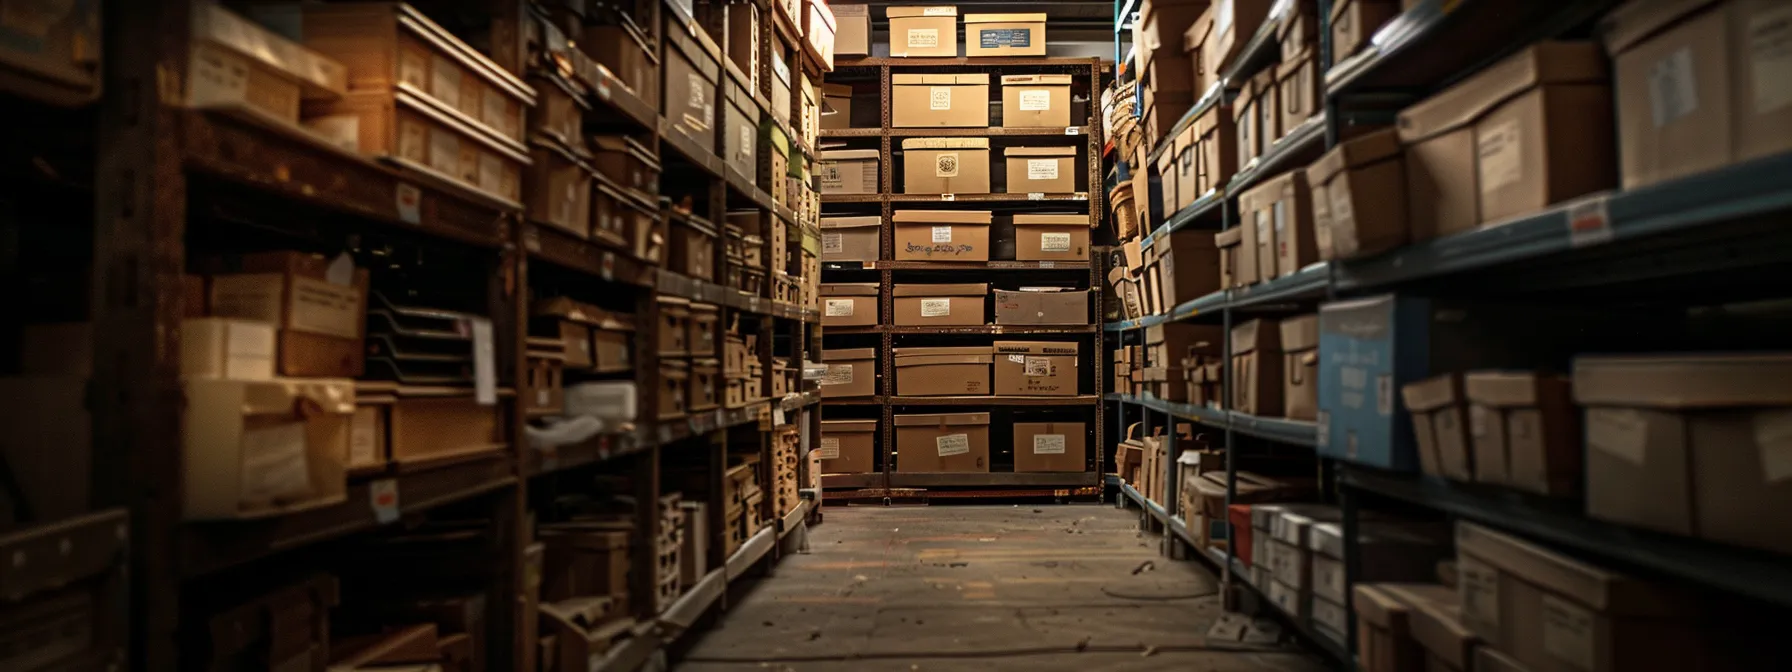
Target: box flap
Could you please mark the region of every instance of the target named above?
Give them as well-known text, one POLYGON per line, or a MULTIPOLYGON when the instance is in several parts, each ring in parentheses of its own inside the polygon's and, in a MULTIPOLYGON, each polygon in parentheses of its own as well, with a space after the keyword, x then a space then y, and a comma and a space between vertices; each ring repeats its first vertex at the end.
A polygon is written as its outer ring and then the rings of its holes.
POLYGON ((844 433, 863 433, 876 432, 878 420, 825 420, 821 421, 823 434, 844 433))
POLYGON ((954 17, 958 15, 957 6, 892 6, 886 8, 886 16, 890 18, 898 18, 928 16, 954 17))
POLYGON ((1348 168, 1355 168, 1383 160, 1400 158, 1401 148, 1397 133, 1392 129, 1385 129, 1340 143, 1307 167, 1307 178, 1310 184, 1321 185, 1331 180, 1334 176, 1348 168))
POLYGON ((989 75, 985 73, 927 73, 923 74, 892 74, 892 85, 987 85, 989 81, 989 75))
MULTIPOLYGON (((1315 49, 1312 43, 1302 47, 1298 53, 1291 58, 1286 58, 1272 68, 1278 82, 1290 79, 1295 76, 1302 68, 1310 65, 1309 61, 1314 58, 1315 49)), ((1284 22, 1284 26, 1289 25, 1284 22)))
POLYGON ((1080 150, 1074 147, 1010 147, 1003 150, 1004 155, 1009 157, 1018 156, 1075 156, 1080 150))
POLYGON ((820 160, 824 163, 832 161, 853 160, 863 160, 867 159, 875 161, 880 159, 881 150, 873 149, 857 149, 853 150, 832 150, 820 152, 820 160))
POLYGON ((855 348, 853 349, 830 349, 822 351, 822 361, 826 362, 835 361, 863 360, 874 359, 878 348, 855 348))
POLYGON ((819 288, 820 294, 825 297, 838 296, 877 296, 879 288, 879 283, 834 283, 832 284, 821 284, 819 288))
POLYGON ((1792 353, 1764 354, 1670 355, 1630 357, 1577 357, 1574 362, 1573 383, 1575 401, 1584 406, 1635 406, 1665 408, 1712 408, 1792 405, 1792 353))
POLYGON ((1214 21, 1213 10, 1211 8, 1202 12, 1183 34, 1183 40, 1182 49, 1184 53, 1191 52, 1201 48, 1211 35, 1214 21))
POLYGON ((894 417, 894 424, 898 426, 983 425, 989 425, 990 413, 950 413, 948 414, 899 415, 894 417))
POLYGON ((1461 378, 1458 374, 1450 373, 1404 385, 1401 390, 1405 405, 1409 411, 1422 412, 1435 410, 1459 402, 1463 397, 1461 390, 1461 378))
POLYGON ((1390 595, 1408 605, 1408 624, 1412 637, 1426 650, 1448 664, 1451 669, 1466 669, 1467 662, 1480 639, 1461 624, 1460 603, 1456 590, 1438 584, 1383 584, 1390 595))
POLYGON ((1216 246, 1222 248, 1238 246, 1242 244, 1242 227, 1234 227, 1229 229, 1223 230, 1215 234, 1214 238, 1216 246))
POLYGON ((892 218, 894 223, 941 223, 990 224, 993 219, 993 211, 981 210, 898 210, 893 213, 892 218))
POLYGON ((997 341, 993 343, 993 351, 997 354, 1069 355, 1073 356, 1078 353, 1078 345, 1074 342, 1003 341, 997 341))
POLYGON ((1006 13, 1004 14, 965 14, 962 22, 967 24, 976 23, 1037 23, 1044 24, 1047 20, 1047 13, 1006 13))
POLYGON ((1318 347, 1318 318, 1317 313, 1284 319, 1280 323, 1280 335, 1282 350, 1286 352, 1296 352, 1314 349, 1318 347))
POLYGON ((990 146, 988 138, 909 138, 902 141, 901 147, 906 150, 913 149, 986 149, 990 146))
POLYGON ((1017 226, 1042 225, 1055 225, 1088 226, 1090 222, 1089 214, 1014 214, 1012 223, 1017 226))
POLYGON ((1532 407, 1540 405, 1540 400, 1554 399, 1566 404, 1570 396, 1569 380, 1566 376, 1528 371, 1478 371, 1466 374, 1464 384, 1465 397, 1470 401, 1482 405, 1498 407, 1532 407))
POLYGON ((988 285, 984 283, 964 283, 960 284, 897 284, 893 286, 892 296, 899 297, 971 296, 984 296, 988 294, 988 285))
POLYGON ((1005 75, 1001 77, 1000 83, 1005 86, 1014 85, 1054 85, 1069 86, 1073 80, 1071 75, 1038 74, 1040 75, 1005 75))
POLYGON ((823 82, 820 86, 823 97, 851 97, 853 93, 852 87, 848 84, 830 83, 823 82))
POLYGON ((1264 319, 1253 319, 1233 328, 1230 334, 1231 342, 1231 355, 1236 356, 1259 350, 1270 352, 1281 351, 1277 321, 1264 319))
POLYGON ((820 219, 819 228, 823 230, 872 227, 877 227, 881 225, 881 216, 871 216, 835 217, 828 217, 820 219))
POLYGON ((1687 606, 1686 596, 1663 585, 1647 582, 1583 562, 1509 535, 1472 523, 1458 520, 1455 537, 1458 553, 1471 555, 1507 574, 1571 599, 1595 611, 1603 611, 1615 616, 1685 617, 1677 612, 1687 606))
POLYGON ((1603 20, 1600 28, 1607 52, 1612 55, 1618 54, 1692 13, 1714 4, 1717 0, 1640 0, 1624 3, 1607 14, 1603 20))
POLYGON ((1459 128, 1474 121, 1495 107, 1539 85, 1553 83, 1610 83, 1607 57, 1593 43, 1576 41, 1547 41, 1535 44, 1453 86, 1401 111, 1398 116, 1399 137, 1404 143, 1411 143, 1459 128))

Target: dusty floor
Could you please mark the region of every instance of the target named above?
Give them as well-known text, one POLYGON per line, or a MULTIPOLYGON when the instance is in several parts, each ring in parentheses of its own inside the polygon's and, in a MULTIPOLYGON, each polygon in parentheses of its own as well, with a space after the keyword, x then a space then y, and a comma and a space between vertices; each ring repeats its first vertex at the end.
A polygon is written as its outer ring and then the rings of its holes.
POLYGON ((1214 579, 1200 564, 1161 558, 1155 538, 1137 532, 1137 513, 1094 505, 827 508, 825 522, 809 531, 810 552, 787 557, 704 634, 677 670, 688 672, 732 670, 811 670, 892 671, 925 670, 1129 671, 1166 670, 1226 672, 1252 670, 1324 670, 1317 660, 1294 649, 1206 641, 1204 635, 1222 613, 1214 579))

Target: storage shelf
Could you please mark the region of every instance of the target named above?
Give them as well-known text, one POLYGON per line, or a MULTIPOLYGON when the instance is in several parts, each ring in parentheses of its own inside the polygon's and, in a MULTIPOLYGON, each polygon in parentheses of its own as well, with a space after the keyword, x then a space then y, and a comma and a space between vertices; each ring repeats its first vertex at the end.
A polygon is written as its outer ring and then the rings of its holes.
POLYGON ((1088 192, 1042 194, 1016 193, 952 194, 821 194, 823 204, 840 203, 937 203, 944 202, 1021 204, 1043 202, 1087 202, 1090 198, 1088 192))
POLYGON ((1183 403, 1165 401, 1149 395, 1141 397, 1126 394, 1110 393, 1104 396, 1107 400, 1138 405, 1182 419, 1194 421, 1218 429, 1229 428, 1238 433, 1284 443, 1311 447, 1316 445, 1316 424, 1309 421, 1254 416, 1241 413, 1183 403))
POLYGON ((1217 291, 1179 305, 1166 313, 1104 324, 1106 331, 1126 331, 1150 327, 1170 322, 1184 321, 1203 314, 1213 314, 1225 309, 1268 308, 1284 304, 1296 304, 1305 306, 1324 298, 1331 287, 1331 264, 1322 262, 1307 267, 1292 275, 1242 288, 1217 291))
POLYGON ((684 162, 697 166, 711 177, 722 178, 725 166, 722 159, 711 151, 705 150, 676 130, 666 120, 660 119, 659 130, 663 147, 671 147, 675 154, 662 153, 660 158, 663 163, 670 164, 672 159, 677 158, 684 162))
POLYGON ((978 487, 1004 488, 1009 487, 1055 487, 1068 488, 1100 485, 1100 474, 1093 472, 896 472, 889 474, 890 487, 897 488, 978 487))
POLYGON ((657 105, 643 100, 631 89, 618 79, 606 68, 597 68, 592 71, 600 78, 593 88, 590 98, 594 99, 601 105, 606 105, 620 112, 625 117, 646 129, 658 128, 661 123, 657 105))
POLYGON ((1614 0, 1599 0, 1594 2, 1516 3, 1493 0, 1423 0, 1379 29, 1361 52, 1337 64, 1324 74, 1328 97, 1361 92, 1393 91, 1419 94, 1446 85, 1510 53, 1516 47, 1558 35, 1568 29, 1588 22, 1618 3, 1614 0))
POLYGON ((835 70, 844 68, 889 67, 895 69, 948 67, 953 66, 998 67, 1010 66, 1027 67, 1068 66, 1087 68, 1100 64, 1100 59, 1096 58, 1007 57, 880 57, 869 56, 852 59, 835 59, 835 70))
POLYGON ((791 511, 780 517, 777 532, 779 540, 785 537, 792 531, 802 524, 811 508, 811 500, 803 499, 791 511))
MULTIPOLYGON (((887 132, 889 137, 1024 137, 1047 136, 1086 136, 1089 132, 1089 126, 1071 126, 1067 127, 997 127, 975 128, 892 128, 887 132)), ((882 137, 887 133, 879 128, 852 128, 848 129, 823 129, 819 132, 822 138, 849 138, 882 137)))
POLYGON ((767 555, 777 541, 777 531, 774 525, 766 525, 745 542, 737 551, 728 558, 725 565, 727 580, 731 582, 746 574, 754 564, 767 555))
POLYGON ((949 261, 906 261, 881 260, 862 262, 824 262, 821 270, 828 271, 888 270, 907 271, 979 270, 1079 270, 1086 273, 1090 266, 1089 261, 1019 261, 997 260, 982 262, 967 261, 963 262, 949 261))
POLYGON ((1319 157, 1325 150, 1326 115, 1322 112, 1311 117, 1276 141, 1269 150, 1240 169, 1226 187, 1226 194, 1240 195, 1264 179, 1306 164, 1319 157))
POLYGON ((1171 216, 1160 226, 1141 241, 1141 247, 1151 247, 1158 241, 1186 228, 1191 228, 1193 224, 1211 219, 1217 220, 1226 199, 1226 191, 1219 189, 1215 189, 1204 195, 1195 202, 1171 216))
POLYGON ((1792 606, 1792 564, 1782 555, 1621 526, 1584 517, 1576 507, 1550 506, 1515 491, 1448 482, 1414 474, 1400 474, 1350 467, 1342 471, 1342 486, 1431 508, 1608 561, 1649 570, 1740 595, 1746 595, 1782 606, 1792 606))
POLYGON ((1279 2, 1272 6, 1270 15, 1265 18, 1254 35, 1235 55, 1233 65, 1225 72, 1224 79, 1228 84, 1236 86, 1243 83, 1266 68, 1280 62, 1280 44, 1277 34, 1296 3, 1291 0, 1279 2))
MULTIPOLYGON (((1182 117, 1173 124, 1160 140, 1172 140, 1193 123, 1195 119, 1204 114, 1213 106, 1230 102, 1232 96, 1225 86, 1219 82, 1210 87, 1182 117)), ((1147 156, 1148 165, 1154 165, 1163 152, 1174 144, 1165 143, 1153 147, 1147 156)))
POLYGON ((722 170, 724 182, 731 191, 761 210, 774 210, 775 206, 772 196, 756 185, 753 178, 739 173, 731 164, 724 164, 722 170))
POLYGON ((657 274, 656 268, 641 262, 623 253, 575 236, 558 228, 525 222, 523 226, 523 245, 530 257, 603 279, 643 287, 653 287, 657 274))
POLYGON ((1049 397, 1038 397, 991 395, 931 396, 898 396, 888 398, 889 405, 896 406, 1078 406, 1094 404, 1100 400, 1094 395, 1084 395, 1049 397))
POLYGON ((1121 493, 1143 509, 1162 524, 1168 525, 1170 517, 1167 511, 1159 504, 1148 499, 1130 484, 1123 481, 1117 485, 1121 493))
POLYGON ((826 489, 840 489, 847 488, 860 489, 885 487, 885 474, 877 472, 868 473, 835 473, 822 475, 822 487, 826 489))
POLYGON ((980 326, 933 327, 929 326, 894 326, 882 327, 882 330, 892 334, 905 335, 997 335, 1054 334, 1085 334, 1097 332, 1098 328, 1094 325, 984 325, 980 326))

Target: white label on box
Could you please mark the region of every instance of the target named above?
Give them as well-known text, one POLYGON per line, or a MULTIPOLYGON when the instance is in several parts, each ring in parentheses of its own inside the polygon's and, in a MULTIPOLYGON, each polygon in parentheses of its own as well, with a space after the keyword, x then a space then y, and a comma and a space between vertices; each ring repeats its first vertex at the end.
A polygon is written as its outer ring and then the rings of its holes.
POLYGON ((406 223, 415 224, 420 223, 420 212, 422 196, 421 190, 414 185, 400 182, 395 186, 395 204, 398 217, 406 223))
POLYGON ((942 317, 949 316, 951 303, 950 299, 942 298, 938 299, 922 299, 920 313, 922 317, 942 317))
POLYGON ((844 249, 843 240, 843 234, 835 232, 822 232, 822 246, 824 254, 832 254, 843 253, 844 249))
POLYGON ((1059 434, 1041 434, 1033 436, 1033 453, 1037 455, 1044 454, 1064 454, 1066 450, 1066 442, 1065 435, 1059 434))
POLYGON ((1008 361, 1012 363, 1021 364, 1024 366, 1026 359, 1025 355, 1017 354, 1012 354, 1007 356, 1008 361))
POLYGON ((816 451, 820 459, 838 459, 840 450, 840 440, 836 437, 823 437, 820 442, 820 446, 816 451))
POLYGON ((925 29, 910 29, 907 34, 907 46, 911 48, 931 48, 939 46, 939 29, 927 28, 925 29))
POLYGON ((940 457, 965 454, 969 452, 968 434, 959 433, 941 436, 936 438, 936 447, 940 457))
POLYGON ((1040 246, 1042 252, 1068 252, 1070 249, 1072 236, 1068 233, 1042 233, 1040 246))
POLYGON ((1775 4, 1769 8, 1763 5, 1749 20, 1749 42, 1752 61, 1754 110, 1757 115, 1765 115, 1792 105, 1792 5, 1775 4))
POLYGON ((1027 180, 1053 180, 1058 179, 1059 172, 1057 159, 1027 159, 1027 180))
POLYGON ((930 88, 929 107, 930 110, 947 110, 951 109, 952 89, 946 86, 935 86, 930 88))
POLYGON ((370 486, 370 505, 376 515, 377 522, 381 524, 389 524, 399 519, 399 494, 395 480, 387 478, 374 481, 370 486))
POLYGON ((470 318, 473 344, 474 372, 476 399, 480 405, 490 406, 496 404, 495 348, 493 338, 493 325, 491 320, 486 318, 470 318))
MULTIPOLYGON (((1271 218, 1273 230, 1275 234, 1275 238, 1281 247, 1286 247, 1285 239, 1286 233, 1286 200, 1278 200, 1273 205, 1271 211, 1271 218)), ((1260 244, 1264 241, 1259 240, 1260 244)))
POLYGON ((423 52, 401 49, 399 54, 398 77, 400 83, 411 84, 417 91, 424 92, 429 91, 428 72, 428 66, 423 52))
POLYGON ((1051 376, 1051 363, 1048 357, 1025 357, 1023 365, 1023 375, 1031 377, 1051 376))
MULTIPOLYGON (((1272 242, 1271 233, 1270 213, 1266 210, 1258 210, 1255 214, 1256 237, 1257 245, 1262 246, 1267 246, 1272 242)), ((1259 273, 1265 273, 1265 269, 1259 269, 1259 273)), ((1267 273, 1273 273, 1273 269, 1269 269, 1267 273)))
POLYGON ((948 243, 952 242, 952 226, 936 226, 931 226, 931 242, 936 243, 948 243))
POLYGON ((451 176, 458 175, 459 171, 459 140, 449 131, 441 129, 431 129, 429 135, 430 144, 428 162, 429 167, 451 176))
POLYGON ((458 67, 449 58, 437 56, 432 59, 431 70, 431 82, 429 93, 432 97, 451 108, 458 108, 460 104, 460 94, 461 74, 458 67))
POLYGON ((1522 167, 1521 133, 1518 121, 1512 120, 1501 124, 1486 132, 1477 135, 1477 146, 1479 177, 1482 193, 1488 193, 1517 182, 1521 179, 1522 167))
POLYGON ((371 465, 377 462, 377 424, 378 410, 370 407, 361 407, 356 410, 351 422, 349 461, 349 466, 371 465))
POLYGON ((1499 577, 1496 570, 1469 556, 1458 554, 1458 566, 1460 581, 1459 592, 1462 605, 1462 612, 1465 617, 1497 628, 1500 622, 1499 577))
POLYGON ((1698 108, 1698 103, 1692 53, 1688 47, 1681 47, 1653 64, 1647 73, 1649 93, 1654 126, 1660 128, 1692 113, 1698 108))
POLYGON ((1041 89, 1020 90, 1018 97, 1020 111, 1045 111, 1050 109, 1050 91, 1041 89))
POLYGON ((399 124, 397 157, 406 159, 420 163, 427 163, 428 157, 427 141, 428 129, 420 123, 409 120, 400 120, 399 124))
POLYGON ((1760 447, 1764 478, 1767 483, 1775 483, 1792 477, 1792 410, 1759 411, 1753 419, 1755 443, 1760 447))
POLYGON ((1595 657, 1594 636, 1594 617, 1591 612, 1572 603, 1549 594, 1542 595, 1543 625, 1542 637, 1544 650, 1553 656, 1582 670, 1593 670, 1595 657))
POLYGON ((1232 27, 1234 15, 1234 0, 1220 0, 1219 7, 1216 13, 1213 28, 1213 33, 1216 37, 1223 34, 1232 27))
POLYGON ((303 495, 311 491, 308 460, 306 422, 298 421, 260 428, 244 428, 241 437, 241 481, 239 496, 243 503, 264 503, 273 500, 303 495))
POLYGON ((854 300, 850 299, 827 299, 825 302, 825 316, 832 317, 850 317, 854 315, 855 305, 854 300))
POLYGON ((1646 464, 1646 445, 1649 429, 1649 422, 1640 412, 1631 409, 1611 408, 1589 408, 1586 412, 1586 442, 1590 448, 1640 466, 1646 464))
MULTIPOLYGON (((960 158, 958 152, 940 153, 935 158, 936 165, 935 170, 936 177, 954 177, 958 176, 960 168, 960 158)), ((945 197, 941 200, 954 200, 945 197)))
POLYGON ((225 377, 229 379, 242 380, 268 379, 272 374, 275 351, 275 330, 273 324, 248 322, 250 323, 231 323, 227 329, 228 333, 226 344, 225 377))
POLYGON ((827 366, 826 373, 820 382, 821 386, 832 385, 851 384, 854 380, 854 368, 852 364, 832 364, 827 366))
POLYGON ((943 7, 925 7, 923 13, 924 16, 956 16, 956 7, 943 7))
POLYGON ((359 339, 361 322, 364 316, 362 297, 357 289, 307 277, 293 277, 285 325, 288 329, 351 339, 359 339))

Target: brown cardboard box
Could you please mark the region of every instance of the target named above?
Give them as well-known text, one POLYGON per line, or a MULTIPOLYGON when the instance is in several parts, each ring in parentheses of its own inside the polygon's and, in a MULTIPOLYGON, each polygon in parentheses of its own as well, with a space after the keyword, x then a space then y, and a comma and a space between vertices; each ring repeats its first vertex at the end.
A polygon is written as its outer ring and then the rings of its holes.
POLYGON ((345 255, 333 261, 320 256, 293 252, 270 252, 245 255, 220 262, 227 271, 210 277, 210 302, 212 315, 265 322, 279 326, 279 374, 286 376, 353 377, 363 374, 366 303, 369 279, 367 270, 355 268, 345 255))
POLYGON ((1281 135, 1286 135, 1321 111, 1323 106, 1322 78, 1318 66, 1318 50, 1315 46, 1286 58, 1276 67, 1281 135))
POLYGON ((1177 153, 1173 150, 1174 139, 1166 139, 1170 146, 1164 149, 1155 161, 1159 179, 1158 200, 1163 219, 1168 219, 1179 211, 1180 198, 1177 192, 1179 185, 1177 173, 1177 153))
POLYGON ((994 366, 995 394, 1022 396, 1075 396, 1078 388, 1077 343, 1071 342, 996 341, 993 345, 995 359, 994 366))
POLYGON ((1240 287, 1250 283, 1244 279, 1241 269, 1243 258, 1241 254, 1243 227, 1234 227, 1214 234, 1216 248, 1220 251, 1220 285, 1221 289, 1240 287))
POLYGON ((1259 271, 1266 279, 1291 275, 1318 259, 1313 230, 1313 209, 1305 169, 1296 169, 1264 181, 1241 196, 1241 224, 1247 223, 1255 229, 1256 257, 1259 271))
POLYGON ((903 396, 989 395, 991 389, 990 380, 991 348, 987 346, 898 348, 893 350, 893 362, 897 377, 895 394, 903 396))
POLYGON ((866 56, 871 54, 871 35, 869 6, 862 4, 835 4, 830 6, 836 18, 835 52, 836 56, 866 56))
POLYGON ((1482 641, 1464 625, 1464 606, 1455 592, 1445 586, 1434 584, 1400 583, 1396 584, 1379 584, 1389 593, 1409 606, 1409 625, 1414 639, 1424 651, 1426 672, 1470 672, 1473 652, 1482 641))
POLYGON ((1011 147, 1004 150, 1006 165, 1006 193, 1049 193, 1054 194, 1071 193, 1077 191, 1077 163, 1078 147, 1011 147))
POLYGON ((1198 189, 1199 157, 1196 146, 1197 132, 1195 125, 1191 123, 1175 137, 1173 148, 1176 153, 1176 170, 1177 212, 1187 208, 1197 200, 1202 192, 1198 189))
POLYGON ((834 283, 820 285, 820 294, 823 298, 822 319, 823 327, 875 326, 879 323, 878 297, 879 285, 875 283, 834 283))
POLYGON ((957 8, 953 6, 891 6, 886 9, 889 25, 889 39, 890 57, 958 57, 957 38, 957 8))
POLYGON ((1406 187, 1404 165, 1396 131, 1387 129, 1342 142, 1309 166, 1306 170, 1311 189, 1316 254, 1320 260, 1344 259, 1375 254, 1404 245, 1408 239, 1406 187))
POLYGON ((880 150, 866 149, 862 150, 835 150, 822 152, 819 167, 821 194, 876 194, 880 192, 879 170, 880 150))
POLYGON ((1090 258, 1089 249, 1090 226, 1088 214, 1040 214, 1018 213, 1013 216, 1016 238, 1015 259, 1019 261, 1086 261, 1090 258))
POLYGON ((841 398, 874 396, 878 393, 877 378, 876 348, 823 350, 822 360, 826 365, 826 372, 819 384, 822 398, 841 398))
POLYGON ((1410 629, 1410 606, 1387 592, 1383 583, 1357 583, 1352 586, 1353 595, 1352 606, 1357 618, 1357 654, 1362 672, 1424 672, 1424 651, 1412 637, 1410 629))
POLYGON ((852 87, 847 84, 833 84, 823 83, 821 87, 823 95, 823 103, 826 109, 822 111, 819 121, 819 129, 846 129, 852 127, 852 87))
POLYGON ((1120 300, 1125 313, 1128 319, 1134 319, 1144 314, 1133 280, 1125 267, 1113 267, 1108 274, 1108 281, 1114 288, 1114 294, 1120 300))
POLYGON ((1158 254, 1163 277, 1162 296, 1166 309, 1197 299, 1220 289, 1219 281, 1220 251, 1212 237, 1198 231, 1173 234, 1168 237, 1159 239, 1153 248, 1158 254))
POLYGON ((1278 324, 1275 320, 1255 319, 1233 328, 1231 333, 1232 389, 1234 398, 1231 408, 1239 413, 1267 417, 1280 417, 1283 411, 1282 386, 1283 374, 1280 369, 1283 363, 1278 324))
POLYGON ((1469 422, 1477 481, 1506 485, 1545 495, 1571 495, 1579 492, 1582 472, 1579 414, 1572 401, 1569 380, 1565 377, 1526 371, 1481 371, 1466 374, 1464 386, 1469 405, 1469 422))
POLYGON ((1052 287, 1023 287, 1018 291, 996 289, 994 293, 995 311, 995 325, 1090 325, 1089 310, 1090 291, 1086 290, 1075 290, 1052 287))
POLYGON ((1284 352, 1284 373, 1283 394, 1286 418, 1311 421, 1317 419, 1317 350, 1319 342, 1316 313, 1284 319, 1280 324, 1281 345, 1284 352))
POLYGON ((1400 7, 1391 0, 1338 0, 1332 7, 1330 25, 1332 49, 1332 66, 1355 54, 1375 33, 1385 23, 1400 13, 1400 7))
POLYGON ((1587 511, 1592 517, 1721 542, 1792 554, 1792 479, 1787 479, 1787 418, 1792 416, 1792 354, 1755 354, 1577 358, 1574 367, 1574 399, 1586 409, 1587 511))
POLYGON ((987 138, 909 138, 902 141, 904 169, 903 194, 973 194, 990 193, 990 176, 989 143, 987 138))
POLYGON ((1316 53, 1318 48, 1318 29, 1320 25, 1314 3, 1298 3, 1292 3, 1284 10, 1285 14, 1276 30, 1276 38, 1279 44, 1281 62, 1295 61, 1304 52, 1310 50, 1316 53))
POLYGON ((896 470, 902 472, 987 472, 989 467, 989 413, 948 413, 921 415, 898 415, 894 417, 897 448, 896 470))
POLYGON ((1190 22, 1182 35, 1182 45, 1183 59, 1189 63, 1189 71, 1192 76, 1192 90, 1198 95, 1204 95, 1210 87, 1217 83, 1219 76, 1208 68, 1206 61, 1207 45, 1213 38, 1214 17, 1213 6, 1199 8, 1200 13, 1190 22))
POLYGON ((870 262, 879 260, 881 216, 824 217, 820 221, 822 262, 870 262))
POLYGON ((1614 149, 1611 142, 1611 96, 1607 63, 1595 44, 1581 42, 1543 42, 1534 45, 1401 112, 1398 127, 1406 151, 1409 209, 1415 241, 1464 231, 1610 187, 1616 183, 1614 149), (1583 138, 1575 143, 1546 142, 1550 138, 1583 138))
POLYGON ((1401 391, 1404 403, 1412 418, 1421 469, 1426 474, 1465 481, 1474 481, 1472 448, 1468 437, 1467 414, 1460 374, 1451 373, 1404 385, 1401 391))
POLYGON ((254 381, 188 378, 182 384, 185 400, 182 464, 185 484, 182 515, 187 520, 263 518, 341 503, 346 497, 345 461, 349 451, 350 429, 355 408, 355 387, 352 380, 315 378, 254 381))
POLYGON ((1070 88, 1072 75, 1004 75, 1001 79, 1002 107, 1001 126, 1008 128, 1066 127, 1084 124, 1087 120, 1072 120, 1070 88))
POLYGON ((266 322, 225 318, 192 318, 180 321, 181 337, 180 368, 182 377, 218 378, 240 380, 268 380, 273 378, 275 370, 276 332, 274 325, 266 322))
POLYGON ((1224 328, 1218 325, 1205 325, 1177 322, 1171 322, 1146 327, 1144 366, 1165 368, 1177 366, 1184 357, 1191 355, 1218 357, 1222 355, 1226 336, 1224 328))
POLYGON ((965 43, 965 55, 969 57, 992 56, 1046 56, 1046 13, 1021 13, 1016 14, 965 14, 964 19, 965 43))
POLYGON ((1207 41, 1206 72, 1225 74, 1245 44, 1255 36, 1276 0, 1215 0, 1213 7, 1214 24, 1212 37, 1207 41))
POLYGON ((894 128, 949 127, 987 128, 989 124, 989 75, 984 73, 963 73, 959 74, 895 74, 891 75, 892 95, 891 121, 894 128))
POLYGON ((1196 132, 1199 157, 1197 172, 1195 201, 1202 196, 1222 188, 1229 182, 1239 166, 1238 147, 1238 135, 1231 106, 1215 105, 1196 118, 1194 125, 1196 132))
POLYGON ((1266 155, 1285 132, 1282 126, 1280 91, 1276 68, 1266 68, 1251 79, 1255 94, 1254 103, 1256 107, 1258 156, 1266 155))
POLYGON ((917 261, 987 261, 989 257, 989 229, 993 216, 991 211, 949 210, 897 210, 892 217, 894 228, 892 258, 896 260, 917 261))
POLYGON ((1253 78, 1240 83, 1240 88, 1231 105, 1231 112, 1236 141, 1237 161, 1239 166, 1247 166, 1262 153, 1263 141, 1261 137, 1260 116, 1256 100, 1259 94, 1253 78))
POLYGON ((827 473, 862 473, 879 471, 875 453, 875 447, 878 425, 878 420, 822 420, 821 440, 817 451, 822 461, 822 469, 827 473))
POLYGON ((1769 0, 1686 1, 1629 2, 1607 17, 1606 48, 1614 58, 1620 168, 1624 189, 1638 187, 1792 149, 1792 87, 1783 71, 1783 54, 1764 45, 1785 43, 1789 11, 1783 3, 1769 0))
POLYGON ((1013 423, 1013 451, 1015 472, 1083 472, 1086 468, 1086 442, 1087 426, 1081 422, 1048 422, 1044 423, 1013 423))
POLYGON ((989 285, 982 283, 960 284, 898 284, 893 286, 892 294, 894 321, 895 326, 974 326, 986 324, 984 307, 989 285))

